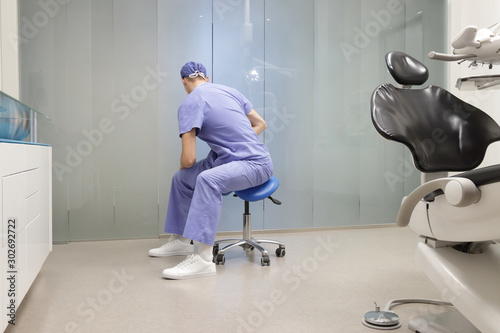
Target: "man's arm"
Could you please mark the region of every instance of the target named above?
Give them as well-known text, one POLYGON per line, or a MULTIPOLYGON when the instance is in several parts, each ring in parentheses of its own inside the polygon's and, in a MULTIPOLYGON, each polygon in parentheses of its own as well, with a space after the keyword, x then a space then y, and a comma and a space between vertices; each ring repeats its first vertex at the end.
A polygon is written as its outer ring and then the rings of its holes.
POLYGON ((259 135, 267 128, 267 125, 263 118, 253 109, 247 114, 247 116, 250 121, 251 125, 255 132, 259 135))
POLYGON ((190 131, 185 133, 181 135, 182 145, 182 149, 180 163, 180 169, 189 168, 196 162, 196 128, 194 128, 190 131))

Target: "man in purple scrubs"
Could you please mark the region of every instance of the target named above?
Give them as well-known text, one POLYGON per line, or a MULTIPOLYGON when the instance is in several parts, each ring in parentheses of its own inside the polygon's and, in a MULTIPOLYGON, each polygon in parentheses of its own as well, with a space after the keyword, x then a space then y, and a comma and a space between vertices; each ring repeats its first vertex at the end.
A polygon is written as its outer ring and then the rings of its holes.
POLYGON ((183 85, 188 95, 178 109, 179 131, 182 143, 180 170, 173 176, 164 232, 173 234, 162 247, 149 250, 149 256, 160 257, 179 255, 189 255, 186 259, 175 267, 163 270, 162 277, 172 279, 182 279, 215 275, 216 267, 212 260, 212 251, 222 207, 222 193, 241 190, 259 185, 265 182, 272 176, 273 164, 267 148, 258 137, 266 127, 266 123, 253 108, 252 104, 237 90, 222 85, 210 83, 205 67, 201 63, 189 62, 181 68, 181 77, 183 85), (196 162, 196 137, 206 142, 212 150, 205 159, 196 162), (199 244, 196 254, 191 240, 199 244))

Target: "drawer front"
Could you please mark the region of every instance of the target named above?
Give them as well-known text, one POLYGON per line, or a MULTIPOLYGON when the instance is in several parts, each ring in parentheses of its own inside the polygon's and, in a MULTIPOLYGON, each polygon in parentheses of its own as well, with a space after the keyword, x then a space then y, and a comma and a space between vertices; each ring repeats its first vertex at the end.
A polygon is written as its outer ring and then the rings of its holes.
POLYGON ((42 210, 42 202, 41 193, 37 192, 32 195, 26 199, 26 223, 28 224, 32 222, 41 212, 42 210))
POLYGON ((25 150, 27 145, 18 144, 14 144, 0 143, 1 148, 0 153, 0 176, 5 176, 10 175, 21 172, 26 170, 26 154, 25 150))
POLYGON ((26 254, 27 262, 26 273, 27 285, 30 286, 36 277, 42 266, 50 251, 50 247, 49 243, 50 239, 49 235, 50 235, 49 225, 46 217, 39 215, 26 227, 26 254))
POLYGON ((29 170, 41 167, 41 159, 42 161, 41 155, 43 147, 35 145, 27 145, 24 147, 25 153, 26 165, 24 169, 29 170))
POLYGON ((26 173, 21 173, 8 176, 2 178, 2 246, 6 245, 7 234, 8 230, 8 220, 14 218, 16 219, 16 227, 17 231, 23 230, 26 226, 26 183, 25 185, 26 177, 26 173))
POLYGON ((40 191, 41 189, 42 179, 41 170, 42 169, 38 168, 26 172, 26 198, 27 198, 31 196, 35 193, 40 191))

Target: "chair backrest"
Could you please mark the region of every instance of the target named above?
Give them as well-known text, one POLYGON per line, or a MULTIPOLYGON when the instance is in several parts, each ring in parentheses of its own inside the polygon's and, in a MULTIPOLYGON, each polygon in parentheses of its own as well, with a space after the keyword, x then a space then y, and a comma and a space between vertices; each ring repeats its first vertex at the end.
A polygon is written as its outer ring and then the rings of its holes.
MULTIPOLYGON (((423 172, 464 171, 474 169, 482 162, 488 145, 500 139, 500 126, 489 116, 479 109, 463 101, 444 89, 433 85, 423 89, 405 89, 397 88, 390 84, 382 84, 374 91, 371 101, 371 110, 372 122, 379 133, 387 139, 402 143, 408 147, 412 154, 416 168, 423 172)), ((424 83, 428 74, 425 66, 417 60, 400 52, 392 52, 386 57, 390 71, 397 82, 408 85, 424 83), (389 66, 389 60, 398 59, 398 66, 389 66)))

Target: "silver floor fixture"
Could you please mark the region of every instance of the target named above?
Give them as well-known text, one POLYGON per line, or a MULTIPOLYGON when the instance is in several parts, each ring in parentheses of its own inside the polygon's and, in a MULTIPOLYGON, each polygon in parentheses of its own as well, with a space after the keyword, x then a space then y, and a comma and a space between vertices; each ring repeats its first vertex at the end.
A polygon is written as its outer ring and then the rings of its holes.
MULTIPOLYGON (((411 299, 395 299, 388 302, 383 311, 375 302, 375 311, 370 311, 365 314, 362 323, 367 327, 380 330, 393 330, 401 327, 401 323, 397 314, 391 310, 394 306, 413 303, 429 304, 454 308, 452 303, 444 301, 432 299, 413 298, 411 299)), ((427 318, 417 318, 409 323, 409 329, 416 332, 427 333, 435 333, 440 332, 444 333, 450 331, 438 325, 427 324, 427 318), (425 320, 425 325, 422 326, 421 319, 425 320)), ((473 333, 478 332, 468 321, 459 325, 466 329, 464 330, 455 330, 452 332, 469 332, 473 333)), ((454 315, 452 321, 458 321, 458 317, 454 315)), ((442 314, 448 317, 450 314, 442 314)))
POLYGON ((401 327, 401 324, 399 320, 399 316, 395 312, 383 310, 381 311, 379 306, 375 302, 375 311, 370 311, 365 314, 363 320, 362 318, 362 322, 366 327, 382 330, 391 330, 396 329, 401 327))

